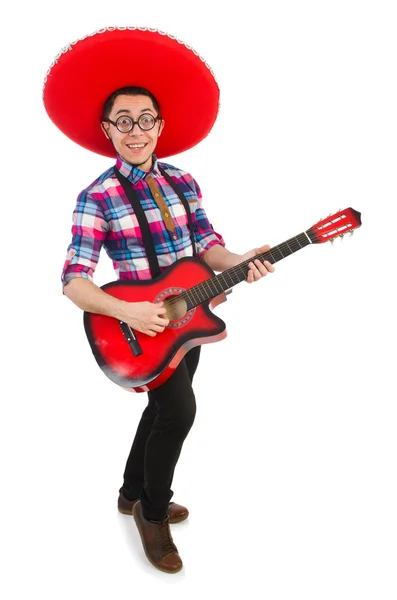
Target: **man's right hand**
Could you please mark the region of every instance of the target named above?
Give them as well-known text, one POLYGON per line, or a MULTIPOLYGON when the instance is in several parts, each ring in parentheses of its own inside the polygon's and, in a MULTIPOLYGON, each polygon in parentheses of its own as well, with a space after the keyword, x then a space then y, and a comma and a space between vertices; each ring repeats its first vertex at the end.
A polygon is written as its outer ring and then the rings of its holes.
POLYGON ((166 315, 166 309, 164 306, 164 302, 154 303, 146 301, 142 302, 124 302, 122 309, 123 315, 120 319, 129 325, 133 329, 150 336, 153 337, 164 331, 165 327, 169 324, 169 320, 166 315))

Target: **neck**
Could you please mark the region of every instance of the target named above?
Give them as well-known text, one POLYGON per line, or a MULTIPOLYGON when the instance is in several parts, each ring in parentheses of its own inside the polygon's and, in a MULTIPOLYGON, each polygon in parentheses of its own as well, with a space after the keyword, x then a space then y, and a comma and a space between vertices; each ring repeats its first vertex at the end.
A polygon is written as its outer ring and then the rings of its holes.
POLYGON ((150 156, 150 158, 141 163, 132 163, 128 162, 132 167, 136 167, 139 168, 144 171, 147 172, 151 170, 153 166, 153 156, 150 156), (144 166, 145 164, 146 166, 146 167, 144 166))

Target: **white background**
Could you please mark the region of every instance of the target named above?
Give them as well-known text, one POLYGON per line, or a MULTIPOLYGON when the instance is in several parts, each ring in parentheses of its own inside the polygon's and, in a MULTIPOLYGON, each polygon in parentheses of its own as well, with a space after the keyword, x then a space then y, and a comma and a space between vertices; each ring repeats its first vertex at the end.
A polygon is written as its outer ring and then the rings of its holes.
MULTIPOLYGON (((229 2, 188 1, 48 2, 9 4, 0 37, 2 60, 2 288, 1 495, 2 597, 10 600, 26 598, 55 599, 165 598, 169 599, 234 597, 313 600, 396 599, 397 524, 395 339, 396 329, 395 257, 397 125, 396 21, 393 2, 293 0, 229 2), (215 312, 228 324, 227 339, 204 347, 195 385, 198 407, 196 422, 185 444, 174 480, 174 500, 188 506, 191 518, 171 529, 186 567, 174 577, 157 571, 146 561, 133 519, 117 513, 117 498, 125 462, 147 395, 126 393, 107 380, 95 363, 83 332, 82 313, 61 294, 60 275, 70 237, 71 218, 77 194, 113 162, 90 153, 67 139, 46 116, 41 99, 44 75, 60 49, 79 37, 110 25, 148 26, 171 33, 197 50, 214 70, 221 92, 221 111, 211 134, 197 147, 168 161, 192 173, 203 190, 207 214, 232 251, 242 252, 265 243, 276 245, 339 209, 351 207, 362 213, 362 226, 349 238, 307 248, 276 265, 276 273, 251 286, 242 283, 215 312)), ((108 258, 104 255, 95 280, 100 285, 115 278, 108 258)))

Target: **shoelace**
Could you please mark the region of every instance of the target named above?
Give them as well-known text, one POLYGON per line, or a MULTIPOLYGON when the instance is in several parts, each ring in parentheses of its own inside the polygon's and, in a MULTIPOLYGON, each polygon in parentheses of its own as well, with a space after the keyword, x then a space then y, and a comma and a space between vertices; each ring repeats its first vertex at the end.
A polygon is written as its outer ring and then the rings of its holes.
POLYGON ((157 530, 157 535, 159 543, 159 546, 163 552, 163 556, 172 552, 177 552, 177 549, 173 541, 169 527, 168 521, 165 521, 158 525, 157 530))

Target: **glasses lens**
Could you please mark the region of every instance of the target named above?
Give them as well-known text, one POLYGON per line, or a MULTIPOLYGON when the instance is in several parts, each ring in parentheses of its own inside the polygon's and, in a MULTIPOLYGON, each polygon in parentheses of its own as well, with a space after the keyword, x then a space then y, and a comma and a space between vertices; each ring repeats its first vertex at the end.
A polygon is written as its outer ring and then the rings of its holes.
POLYGON ((131 130, 132 128, 132 120, 127 116, 122 116, 117 119, 116 124, 117 127, 120 132, 127 132, 131 130))
POLYGON ((139 118, 138 123, 141 129, 145 130, 149 130, 153 128, 156 120, 151 114, 145 113, 146 114, 142 114, 139 118))

